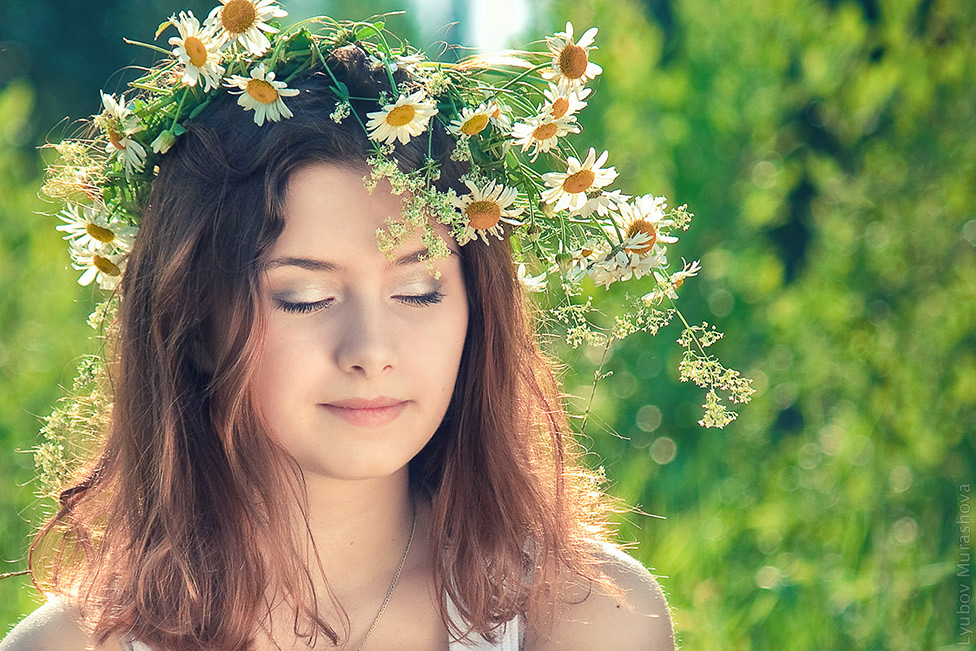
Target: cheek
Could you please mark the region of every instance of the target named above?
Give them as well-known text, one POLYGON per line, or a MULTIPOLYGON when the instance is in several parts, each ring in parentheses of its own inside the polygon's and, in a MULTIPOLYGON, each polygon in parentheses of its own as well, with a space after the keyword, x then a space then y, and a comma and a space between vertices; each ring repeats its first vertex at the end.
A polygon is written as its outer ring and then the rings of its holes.
POLYGON ((449 400, 454 388, 466 337, 468 320, 467 303, 445 315, 427 339, 428 352, 423 357, 422 362, 430 366, 430 373, 437 373, 439 381, 437 385, 445 400, 449 400), (436 372, 433 367, 436 359, 436 372))
POLYGON ((281 406, 296 394, 297 385, 302 379, 302 369, 307 368, 309 361, 307 347, 293 337, 285 337, 271 326, 266 331, 259 351, 252 381, 255 402, 269 418, 273 417, 276 406, 281 406))

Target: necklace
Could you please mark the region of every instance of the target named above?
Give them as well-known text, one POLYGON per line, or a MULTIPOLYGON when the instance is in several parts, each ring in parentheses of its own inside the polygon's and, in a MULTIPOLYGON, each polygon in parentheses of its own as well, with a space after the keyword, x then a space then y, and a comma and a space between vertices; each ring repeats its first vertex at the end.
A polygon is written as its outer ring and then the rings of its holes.
POLYGON ((409 553, 416 529, 417 519, 417 512, 416 503, 414 500, 413 505, 413 514, 411 530, 407 543, 384 600, 377 614, 356 651, 361 651, 365 646, 371 634, 377 625, 385 611, 391 599, 396 587, 401 573, 409 553))
MULTIPOLYGON (((416 530, 417 520, 417 513, 416 502, 413 500, 413 512, 411 530, 402 556, 400 560, 384 600, 377 614, 374 618, 363 639, 355 650, 360 651, 365 647, 368 640, 384 613, 392 597, 409 553, 416 530)), ((268 628, 261 621, 260 625, 276 648, 280 651, 283 651, 281 646, 276 641, 268 628)))

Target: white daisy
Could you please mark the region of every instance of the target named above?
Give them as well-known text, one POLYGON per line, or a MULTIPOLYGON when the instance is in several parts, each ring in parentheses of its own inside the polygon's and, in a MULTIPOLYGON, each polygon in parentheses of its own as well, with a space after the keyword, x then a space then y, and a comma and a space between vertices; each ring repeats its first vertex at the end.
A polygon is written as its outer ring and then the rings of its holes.
POLYGON ((521 223, 515 218, 522 213, 522 207, 510 209, 518 194, 517 190, 489 181, 484 187, 480 187, 470 180, 466 180, 465 184, 470 189, 470 193, 459 197, 450 195, 450 201, 466 218, 465 230, 458 238, 458 244, 463 245, 480 237, 488 244, 487 234, 491 234, 502 240, 502 231, 501 222, 517 225, 521 223))
POLYGON ((220 64, 222 59, 219 41, 215 39, 212 28, 201 29, 198 19, 190 12, 180 12, 178 20, 175 15, 171 17, 169 22, 178 28, 179 36, 169 38, 169 45, 174 46, 173 54, 185 67, 181 81, 190 86, 196 86, 202 79, 204 92, 218 87, 225 70, 220 64))
POLYGON ((587 102, 583 101, 593 90, 589 88, 585 88, 563 92, 554 84, 550 83, 547 90, 544 91, 544 96, 548 101, 543 110, 549 112, 552 117, 557 119, 566 116, 573 116, 579 111, 587 106, 587 102))
POLYGON ((597 189, 587 193, 586 202, 578 209, 573 214, 583 217, 589 217, 594 211, 603 216, 607 216, 611 210, 619 210, 619 206, 629 201, 631 197, 623 194, 618 190, 607 192, 597 189))
POLYGON ((108 95, 103 92, 101 94, 105 112, 96 119, 105 131, 109 141, 105 148, 111 159, 121 158, 127 179, 133 174, 142 170, 145 164, 146 152, 144 146, 132 139, 132 135, 142 130, 134 113, 126 107, 122 106, 112 95, 108 95))
POLYGON ((372 66, 385 66, 391 74, 402 68, 410 72, 415 72, 418 65, 424 61, 424 56, 418 53, 410 55, 394 55, 389 59, 384 52, 379 51, 374 54, 369 54, 367 59, 372 66))
POLYGON ((567 208, 571 211, 578 211, 587 202, 587 192, 604 187, 613 181, 618 176, 614 167, 602 168, 608 157, 608 152, 604 151, 597 160, 594 148, 590 148, 586 158, 582 164, 574 157, 568 157, 567 173, 547 173, 542 176, 550 188, 541 195, 542 201, 552 205, 556 212, 567 208))
POLYGON ((652 270, 666 267, 667 260, 662 249, 654 249, 650 255, 643 255, 636 253, 628 253, 628 249, 640 246, 645 243, 646 236, 641 234, 633 238, 627 238, 620 249, 591 266, 587 272, 596 284, 603 284, 607 289, 612 282, 628 280, 632 277, 637 278, 650 274, 652 270))
POLYGON ((277 33, 277 29, 267 24, 271 19, 285 17, 288 13, 275 4, 273 0, 220 0, 221 4, 213 9, 205 22, 207 28, 216 31, 218 40, 224 48, 237 44, 246 51, 256 56, 263 54, 270 46, 270 42, 265 33, 277 33))
POLYGON ((282 97, 290 97, 298 94, 299 90, 287 88, 285 82, 275 80, 275 75, 273 71, 266 73, 263 62, 251 70, 249 78, 235 75, 224 84, 229 87, 241 89, 232 93, 239 94, 238 104, 246 109, 255 111, 254 121, 259 126, 263 125, 266 118, 270 121, 279 121, 282 117, 289 118, 294 115, 283 102, 282 97))
POLYGON ((607 243, 603 240, 589 239, 584 245, 570 253, 560 265, 564 272, 566 280, 571 283, 579 282, 585 276, 590 265, 596 260, 605 256, 609 249, 607 243))
POLYGON ((683 269, 668 277, 664 276, 656 270, 653 274, 658 284, 657 288, 642 297, 642 300, 648 303, 658 303, 666 296, 674 300, 678 298, 676 290, 679 289, 687 278, 696 276, 701 269, 700 262, 696 260, 692 263, 688 263, 683 260, 684 264, 683 269))
POLYGON ((525 290, 531 293, 538 293, 545 292, 547 287, 546 276, 548 275, 544 272, 536 276, 529 276, 524 263, 519 263, 517 270, 517 280, 521 283, 525 290))
POLYGON ((508 133, 512 127, 512 121, 510 116, 511 108, 498 102, 497 100, 489 100, 488 105, 490 112, 490 120, 501 132, 508 133))
POLYGON ((58 218, 64 223, 55 227, 59 231, 66 233, 63 237, 73 246, 81 249, 93 251, 109 248, 123 252, 129 252, 137 228, 114 222, 103 209, 90 205, 79 205, 69 204, 58 214, 58 218))
POLYGON ((677 242, 678 239, 661 232, 662 228, 668 228, 674 224, 671 220, 664 219, 664 211, 666 207, 666 199, 648 194, 636 198, 631 202, 618 205, 620 214, 624 222, 625 233, 627 238, 633 238, 642 233, 646 236, 644 243, 638 246, 632 246, 626 250, 630 253, 637 253, 641 255, 647 255, 654 247, 677 242))
POLYGON ((70 246, 71 265, 74 269, 83 271, 77 282, 83 286, 89 286, 93 281, 97 281, 100 288, 109 290, 114 289, 121 277, 124 266, 124 258, 120 255, 101 248, 94 251, 74 245, 70 246))
POLYGON ((466 107, 463 108, 460 116, 454 120, 447 126, 447 130, 456 136, 474 136, 482 132, 488 125, 492 115, 495 109, 484 103, 474 109, 466 107))
POLYGON ((581 88, 586 81, 594 78, 602 72, 602 68, 598 65, 589 61, 588 56, 589 50, 596 49, 592 43, 598 31, 596 27, 591 28, 585 32, 578 42, 574 42, 572 24, 567 22, 565 32, 560 32, 551 37, 546 37, 548 47, 553 56, 552 69, 543 71, 542 75, 544 79, 551 81, 563 92, 567 92, 581 88))
POLYGON ((544 112, 513 125, 511 135, 516 144, 521 144, 523 153, 531 147, 534 147, 530 160, 534 162, 541 152, 547 152, 556 146, 558 139, 570 133, 579 133, 580 129, 573 116, 566 116, 559 118, 554 118, 549 114, 544 112))
POLYGON ((409 95, 402 93, 395 103, 385 105, 381 111, 368 113, 367 117, 369 120, 366 126, 369 131, 369 138, 389 144, 397 140, 402 144, 409 142, 410 138, 422 134, 427 127, 430 118, 437 114, 437 108, 431 103, 427 102, 421 90, 409 95))

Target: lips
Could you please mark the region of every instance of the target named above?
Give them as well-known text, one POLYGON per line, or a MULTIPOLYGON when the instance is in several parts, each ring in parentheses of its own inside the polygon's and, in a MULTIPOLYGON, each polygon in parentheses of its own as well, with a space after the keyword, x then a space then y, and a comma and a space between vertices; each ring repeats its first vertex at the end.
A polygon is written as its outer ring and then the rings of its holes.
POLYGON ((363 427, 377 427, 388 424, 397 418, 406 406, 408 402, 384 396, 371 399, 359 398, 353 398, 322 404, 323 408, 353 425, 363 427))

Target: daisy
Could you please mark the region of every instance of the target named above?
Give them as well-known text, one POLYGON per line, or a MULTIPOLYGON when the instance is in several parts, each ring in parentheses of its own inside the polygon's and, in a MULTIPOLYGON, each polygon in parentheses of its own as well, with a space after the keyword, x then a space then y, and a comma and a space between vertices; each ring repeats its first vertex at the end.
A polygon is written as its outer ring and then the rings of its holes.
POLYGON ((490 120, 501 132, 508 133, 512 127, 512 121, 509 115, 511 110, 508 106, 501 104, 496 100, 489 100, 488 105, 490 112, 490 120))
POLYGON ((595 150, 591 147, 585 160, 581 163, 574 157, 569 157, 567 173, 547 173, 542 176, 550 188, 541 195, 542 201, 552 205, 556 212, 567 208, 571 211, 577 211, 587 202, 587 192, 606 186, 616 178, 617 173, 614 167, 602 168, 608 157, 608 152, 604 151, 597 160, 595 150))
POLYGON ((583 101, 592 91, 592 89, 584 88, 567 92, 561 92, 557 86, 550 83, 547 90, 544 91, 544 96, 548 101, 543 110, 548 112, 556 119, 566 116, 573 116, 579 111, 587 106, 587 102, 583 101))
POLYGON ((606 242, 597 240, 588 240, 583 246, 572 252, 569 262, 569 267, 566 273, 567 280, 572 283, 578 282, 587 272, 594 260, 606 255, 607 251, 607 247, 606 242))
POLYGON ((511 135, 516 144, 521 144, 523 153, 533 146, 534 148, 530 159, 533 163, 541 152, 547 152, 556 146, 558 139, 570 133, 579 133, 580 127, 572 116, 554 118, 549 114, 544 112, 529 118, 524 122, 516 124, 512 127, 511 135))
POLYGON ((111 159, 121 158, 127 179, 144 167, 146 155, 145 147, 131 138, 136 133, 142 129, 135 114, 126 107, 122 106, 112 95, 108 95, 103 92, 101 94, 105 112, 97 119, 104 129, 109 140, 105 148, 111 159))
POLYGON ((460 246, 479 237, 488 245, 487 234, 495 235, 498 239, 502 239, 502 231, 501 222, 517 225, 521 223, 515 217, 521 214, 522 208, 509 209, 517 197, 518 190, 490 181, 481 188, 469 179, 464 182, 471 192, 460 197, 450 196, 450 202, 466 217, 466 224, 463 233, 457 238, 460 246))
POLYGON ((608 192, 598 189, 587 192, 586 201, 574 214, 583 217, 589 217, 593 212, 597 212, 601 216, 607 216, 611 210, 619 210, 619 206, 629 201, 631 197, 623 194, 618 190, 608 192))
POLYGON ((531 293, 538 293, 545 292, 547 284, 546 279, 547 274, 544 272, 536 276, 529 276, 524 263, 519 263, 517 270, 517 280, 521 283, 525 290, 531 293))
POLYGON ((69 205, 58 214, 58 218, 64 223, 55 227, 59 231, 66 233, 63 237, 75 248, 93 251, 108 247, 125 252, 130 250, 133 238, 138 230, 134 227, 121 225, 113 221, 104 210, 90 205, 69 205))
POLYGON ((207 28, 216 31, 218 40, 224 48, 237 44, 245 50, 256 56, 263 54, 270 46, 270 42, 265 33, 277 33, 277 29, 267 24, 271 19, 285 17, 288 13, 274 4, 274 0, 220 0, 221 4, 213 9, 205 22, 207 28))
POLYGON ((475 109, 464 107, 459 117, 453 121, 447 128, 448 131, 456 136, 473 136, 482 132, 488 125, 495 108, 483 103, 475 109))
POLYGON ((661 228, 666 228, 673 225, 673 221, 664 219, 664 210, 666 206, 666 199, 648 194, 637 198, 632 202, 619 205, 620 214, 624 221, 625 232, 627 238, 634 238, 639 234, 645 234, 644 243, 638 246, 631 245, 628 252, 646 255, 656 246, 678 242, 676 237, 669 236, 661 232, 661 228))
POLYGON ((644 255, 627 251, 644 243, 647 236, 641 234, 633 238, 626 238, 620 249, 590 267, 588 273, 596 284, 601 284, 608 288, 614 282, 628 280, 632 277, 637 279, 650 274, 653 269, 660 269, 666 267, 667 260, 662 249, 655 250, 649 255, 644 255))
POLYGON ((395 103, 385 105, 381 111, 367 113, 368 122, 369 138, 389 144, 397 140, 402 144, 408 143, 410 138, 421 134, 427 127, 429 121, 438 111, 434 105, 426 101, 422 90, 409 95, 402 93, 395 103))
POLYGON ((681 287, 685 279, 696 276, 701 269, 700 261, 696 261, 689 263, 683 261, 684 263, 683 269, 679 271, 667 278, 656 271, 653 274, 658 284, 657 288, 642 297, 642 300, 648 303, 658 303, 666 296, 673 300, 678 298, 676 291, 681 287))
POLYGON ((270 121, 279 121, 282 117, 289 118, 294 115, 283 102, 282 97, 290 97, 298 94, 299 90, 287 88, 285 82, 275 80, 275 75, 273 71, 266 73, 263 62, 250 71, 250 78, 235 75, 224 84, 229 87, 241 89, 233 94, 239 94, 238 104, 246 109, 255 111, 254 121, 259 126, 263 125, 266 118, 270 121))
POLYGON ((588 60, 588 51, 596 48, 591 44, 598 31, 596 27, 591 28, 585 32, 578 42, 574 42, 572 24, 567 22, 565 32, 560 32, 551 37, 546 37, 548 47, 553 56, 552 70, 543 71, 542 75, 544 79, 551 81, 564 93, 581 88, 585 82, 593 78, 602 72, 602 68, 588 60))
POLYGON ((121 255, 112 253, 102 248, 93 251, 73 245, 70 247, 71 265, 74 269, 83 271, 77 282, 83 286, 89 286, 93 281, 97 281, 100 288, 108 290, 114 289, 121 277, 124 265, 121 255))
POLYGON ((172 15, 169 22, 177 27, 180 36, 169 38, 169 45, 174 46, 173 55, 185 66, 182 81, 185 85, 196 86, 202 78, 204 92, 218 87, 225 70, 220 64, 222 58, 219 41, 215 39, 211 28, 202 29, 198 20, 191 12, 180 12, 179 19, 172 15))

